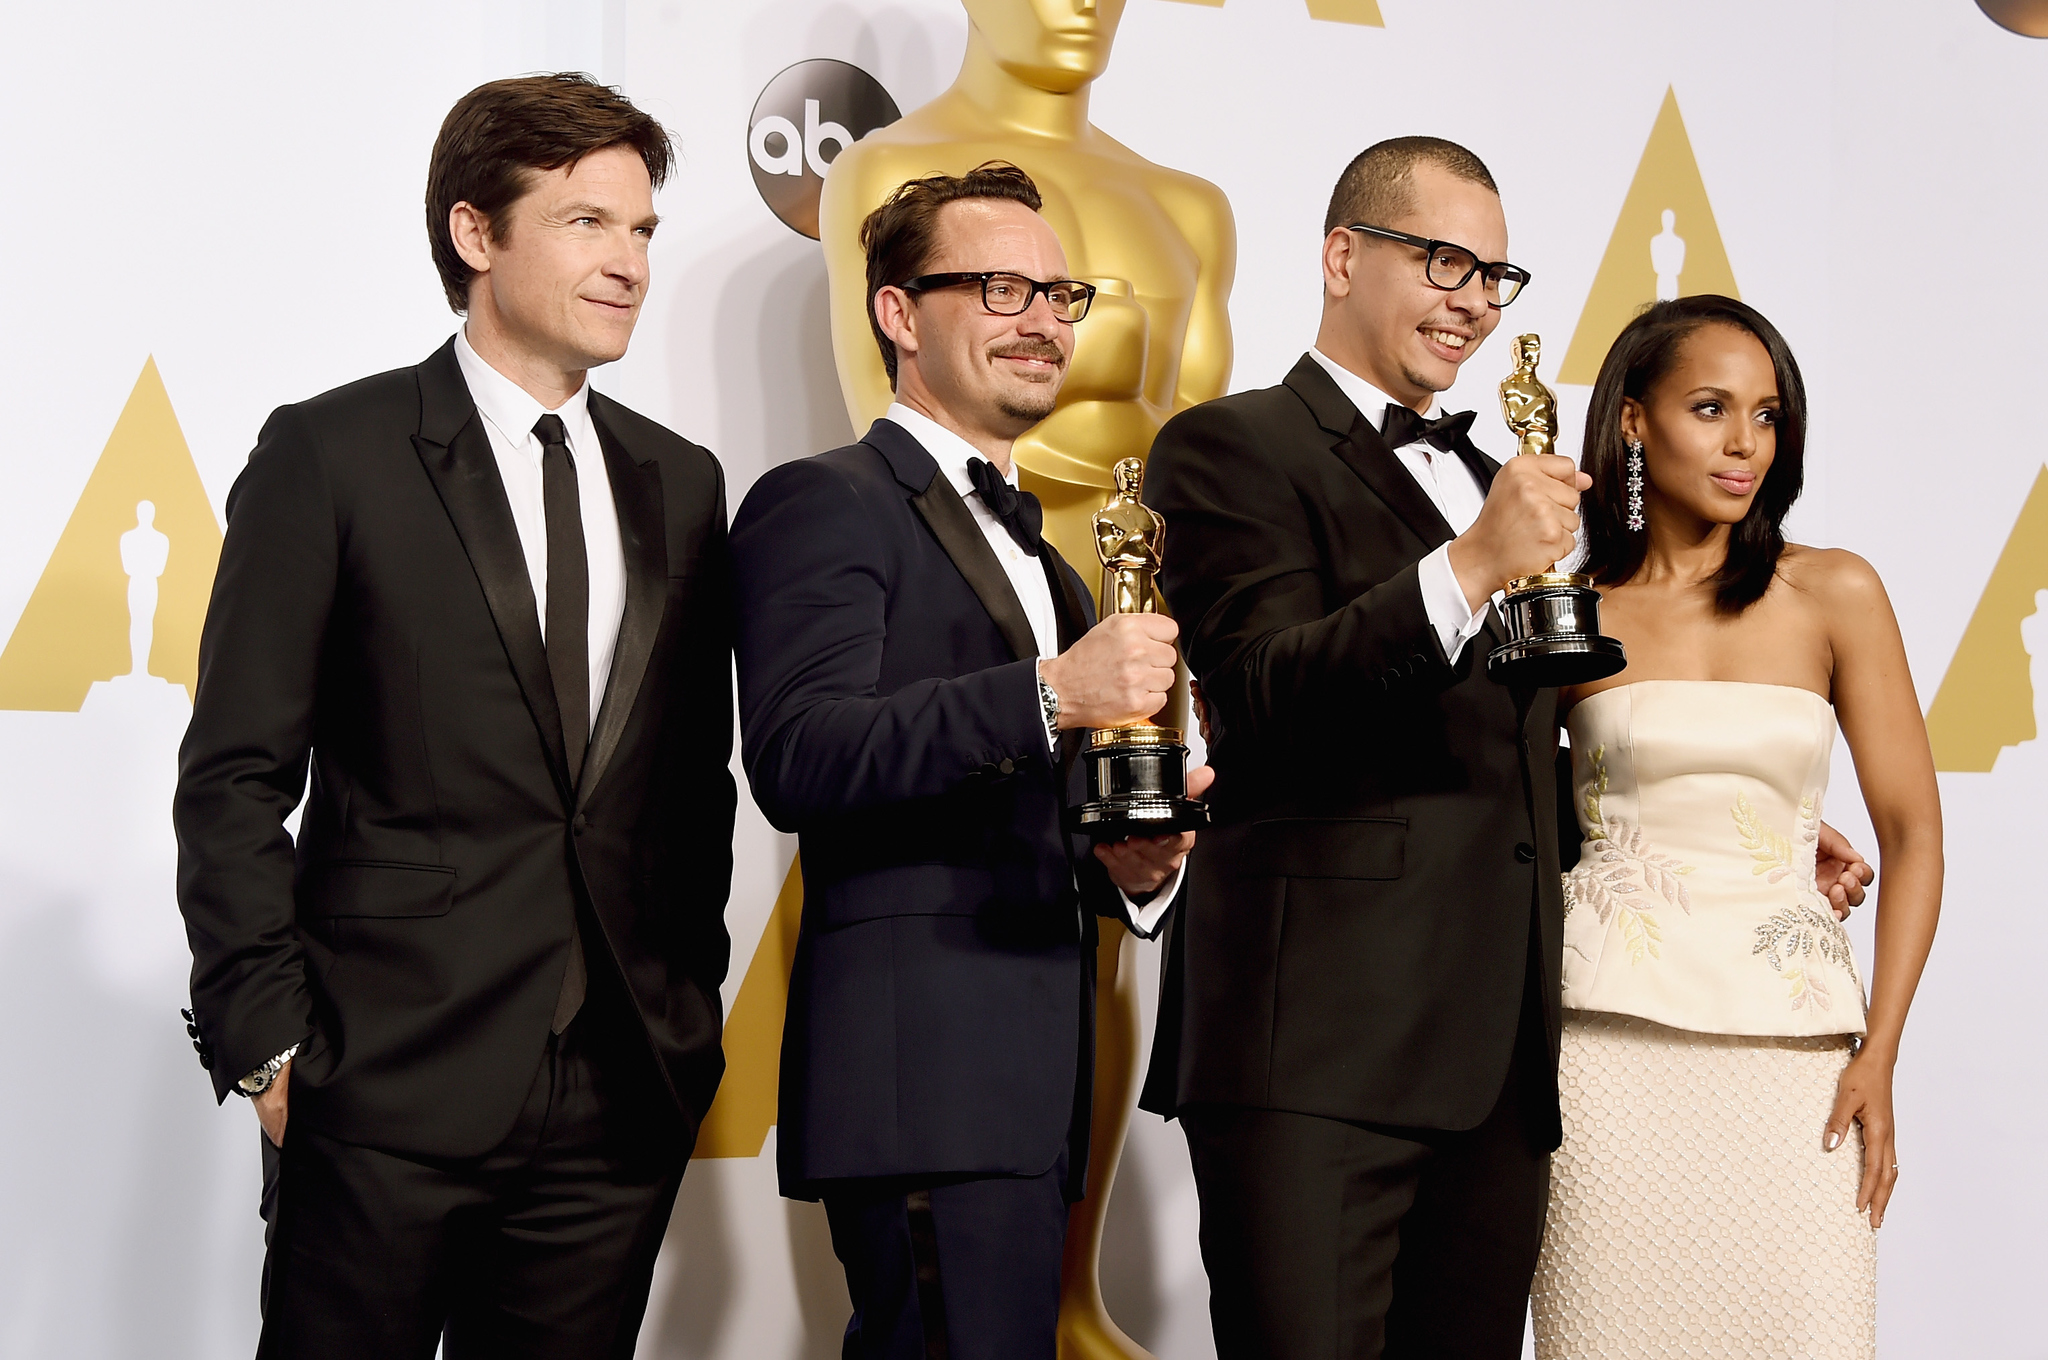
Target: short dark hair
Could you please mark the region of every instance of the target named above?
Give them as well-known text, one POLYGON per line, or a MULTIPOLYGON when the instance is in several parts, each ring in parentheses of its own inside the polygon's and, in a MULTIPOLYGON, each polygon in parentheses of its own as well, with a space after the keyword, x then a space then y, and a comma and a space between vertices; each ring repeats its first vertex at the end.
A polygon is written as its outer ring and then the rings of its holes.
POLYGON ((1627 462, 1622 423, 1624 397, 1642 401, 1675 365, 1686 340, 1708 325, 1728 326, 1752 335, 1762 344, 1774 368, 1780 403, 1773 462, 1744 518, 1732 528, 1726 559, 1714 576, 1716 610, 1737 615, 1766 594, 1784 549, 1783 522, 1802 490, 1807 397, 1798 365, 1781 333, 1756 310, 1729 296, 1704 294, 1653 303, 1622 330, 1602 363, 1589 406, 1580 465, 1593 482, 1580 501, 1588 552, 1580 569, 1605 586, 1625 583, 1640 571, 1647 556, 1647 534, 1626 529, 1627 462))
POLYGON ((994 159, 976 166, 965 175, 930 174, 901 184, 862 223, 858 241, 866 253, 866 298, 870 327, 880 350, 892 391, 897 383, 898 361, 896 347, 882 329, 875 314, 875 297, 882 288, 902 283, 923 273, 937 246, 937 216, 947 204, 970 199, 991 199, 1018 202, 1036 212, 1042 207, 1042 196, 1030 176, 1014 164, 994 159))
POLYGON ((465 313, 473 271, 456 251, 448 225, 453 206, 466 201, 486 220, 493 240, 502 242, 509 227, 508 208, 530 188, 534 174, 573 166, 588 154, 622 144, 638 153, 657 189, 673 171, 674 153, 669 133, 619 92, 578 71, 502 79, 477 87, 458 101, 445 118, 432 150, 426 194, 426 217, 433 257, 450 307, 458 314, 465 313))
POLYGON ((1467 148, 1447 140, 1426 136, 1406 136, 1381 141, 1359 153, 1347 166, 1335 186, 1326 215, 1324 233, 1356 223, 1385 227, 1413 211, 1415 204, 1412 171, 1417 162, 1435 165, 1459 178, 1478 184, 1499 196, 1499 189, 1484 163, 1467 148))

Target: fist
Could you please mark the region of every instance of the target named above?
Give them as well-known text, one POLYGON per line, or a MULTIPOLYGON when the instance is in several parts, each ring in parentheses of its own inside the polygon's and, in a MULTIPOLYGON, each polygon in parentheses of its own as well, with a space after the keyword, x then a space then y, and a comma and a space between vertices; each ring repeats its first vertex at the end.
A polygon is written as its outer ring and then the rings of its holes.
POLYGON ((1060 700, 1060 728, 1103 728, 1126 725, 1148 719, 1162 707, 1175 679, 1177 623, 1163 614, 1116 614, 1104 619, 1065 652, 1041 663, 1040 673, 1060 700))
POLYGON ((1579 522, 1577 510, 1581 492, 1591 485, 1591 478, 1577 471, 1570 459, 1559 455, 1511 456, 1495 477, 1481 511, 1471 528, 1450 545, 1450 564, 1471 606, 1476 610, 1509 580, 1547 570, 1572 551, 1579 522))

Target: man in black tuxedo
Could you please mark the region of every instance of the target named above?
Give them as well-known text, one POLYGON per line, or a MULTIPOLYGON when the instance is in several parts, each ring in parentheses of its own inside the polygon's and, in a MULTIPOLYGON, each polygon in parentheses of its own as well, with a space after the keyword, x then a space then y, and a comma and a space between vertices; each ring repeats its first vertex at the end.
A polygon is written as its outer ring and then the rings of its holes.
POLYGON ((499 81, 465 95, 445 121, 432 156, 426 205, 433 255, 463 330, 427 360, 276 411, 233 490, 176 799, 180 900, 193 953, 191 1029, 219 1096, 250 1095, 265 1133, 267 1251, 261 1356, 289 1357, 476 1357, 630 1357, 678 1181, 722 1070, 720 1001, 735 792, 730 776, 729 569, 721 470, 709 453, 588 388, 587 369, 623 356, 647 287, 654 190, 673 164, 667 133, 618 94, 576 74, 499 81), (296 844, 282 825, 305 789, 312 779, 296 844))
POLYGON ((1037 500, 1016 490, 1010 443, 1051 412, 1092 288, 1072 281, 1031 181, 1015 167, 992 165, 908 183, 863 224, 871 320, 897 400, 859 443, 771 470, 751 490, 733 523, 743 753, 755 796, 774 825, 799 833, 806 896, 781 1055, 778 1167, 785 1195, 824 1202, 855 1307, 846 1356, 1052 1360, 1067 1207, 1084 1185, 1092 1087, 1095 915, 1119 915, 1148 932, 1171 902, 1192 833, 1088 849, 1062 831, 1062 809, 1077 793, 1076 742, 1083 729, 1129 723, 1157 711, 1173 681, 1175 623, 1160 615, 1117 615, 1096 626, 1086 589, 1041 534, 1037 500))
POLYGON ((1207 706, 1221 797, 1171 932, 1162 1014, 1144 1105, 1184 1123, 1202 1200, 1202 1245, 1221 1357, 1516 1356, 1546 1206, 1548 1154, 1560 1137, 1555 1081, 1561 938, 1555 692, 1510 689, 1488 678, 1484 656, 1501 636, 1489 599, 1511 577, 1543 569, 1572 550, 1581 477, 1562 455, 1491 461, 1468 438, 1472 414, 1443 418, 1436 399, 1498 323, 1518 284, 1497 189, 1477 157, 1450 142, 1409 137, 1368 148, 1345 171, 1332 197, 1323 247, 1324 309, 1316 346, 1277 387, 1225 397, 1176 416, 1154 442, 1147 488, 1175 543, 1161 576, 1207 706))

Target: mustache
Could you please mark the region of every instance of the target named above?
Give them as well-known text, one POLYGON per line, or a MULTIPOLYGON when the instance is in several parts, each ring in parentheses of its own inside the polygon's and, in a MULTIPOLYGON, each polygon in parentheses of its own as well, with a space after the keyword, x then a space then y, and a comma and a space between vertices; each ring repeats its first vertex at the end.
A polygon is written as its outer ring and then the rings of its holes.
POLYGON ((1012 357, 1042 360, 1053 364, 1063 370, 1068 361, 1067 355, 1054 342, 1043 340, 1021 340, 993 346, 986 352, 990 358, 1012 357))

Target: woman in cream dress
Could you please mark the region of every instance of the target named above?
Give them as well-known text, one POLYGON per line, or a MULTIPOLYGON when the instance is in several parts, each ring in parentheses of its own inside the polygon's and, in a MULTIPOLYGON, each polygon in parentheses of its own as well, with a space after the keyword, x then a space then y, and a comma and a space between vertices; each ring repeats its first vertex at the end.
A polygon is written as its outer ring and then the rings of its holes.
POLYGON ((1876 572, 1852 553, 1787 545, 1779 527, 1801 488, 1805 392, 1791 354, 1770 322, 1736 300, 1704 296, 1658 303, 1624 330, 1605 362, 1590 404, 1584 459, 1587 570, 1602 587, 1604 628, 1625 642, 1630 665, 1612 680, 1566 692, 1581 856, 1567 877, 1560 1084, 1565 1125, 1533 1301, 1538 1357, 1783 1357, 1787 1360, 1866 1360, 1875 1353, 1875 1236, 1897 1176, 1891 1089, 1901 1030, 1934 933, 1942 878, 1940 809, 1929 746, 1896 621, 1876 572), (1837 724, 1851 751, 1882 855, 1885 883, 1867 976, 1815 877, 1816 849, 1837 724))

